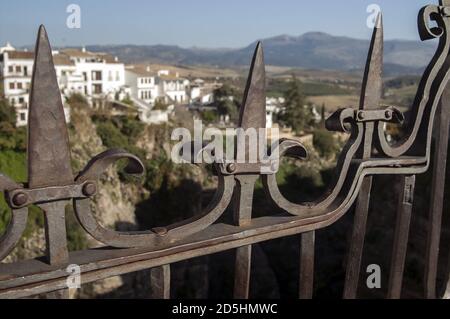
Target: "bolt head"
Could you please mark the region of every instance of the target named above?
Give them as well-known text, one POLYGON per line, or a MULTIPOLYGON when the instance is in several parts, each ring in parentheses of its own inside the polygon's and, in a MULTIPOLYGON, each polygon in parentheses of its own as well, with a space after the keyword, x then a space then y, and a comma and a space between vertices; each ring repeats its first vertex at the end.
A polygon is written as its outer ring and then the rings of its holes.
POLYGON ((365 118, 365 113, 364 112, 360 112, 358 113, 358 117, 360 120, 364 120, 365 118))
POLYGON ((386 118, 390 119, 392 116, 392 115, 391 111, 386 111, 385 114, 386 118))
POLYGON ((83 194, 88 197, 92 196, 97 192, 97 188, 95 184, 93 183, 88 183, 83 186, 83 194))
POLYGON ((21 206, 25 205, 28 201, 28 196, 24 193, 16 193, 18 194, 14 195, 12 201, 15 206, 21 206))
POLYGON ((230 164, 228 164, 226 169, 228 173, 234 173, 236 170, 236 164, 232 163, 230 164))
POLYGON ((157 228, 153 228, 152 231, 156 234, 160 236, 164 236, 167 235, 168 231, 167 228, 161 227, 155 227, 157 228))

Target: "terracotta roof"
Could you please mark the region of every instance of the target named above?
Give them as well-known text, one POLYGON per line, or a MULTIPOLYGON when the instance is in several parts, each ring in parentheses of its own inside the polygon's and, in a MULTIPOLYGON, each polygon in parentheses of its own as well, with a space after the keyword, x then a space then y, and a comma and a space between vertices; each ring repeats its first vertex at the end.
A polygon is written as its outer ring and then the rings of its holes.
POLYGON ((92 53, 87 51, 85 52, 81 51, 83 50, 75 49, 65 49, 60 52, 71 57, 87 57, 85 58, 91 57, 95 57, 95 54, 92 53))
POLYGON ((106 63, 115 64, 121 64, 121 62, 120 61, 116 61, 115 57, 112 56, 112 55, 104 53, 97 53, 96 56, 104 59, 106 63))
POLYGON ((72 66, 75 65, 73 61, 71 61, 69 57, 66 55, 61 54, 57 54, 53 56, 54 64, 55 65, 68 65, 72 66))
POLYGON ((8 51, 8 57, 9 59, 22 60, 34 60, 34 54, 33 52, 23 51, 8 51))
POLYGON ((178 77, 171 75, 162 75, 158 76, 163 80, 170 81, 183 81, 186 79, 179 77, 178 77))
POLYGON ((139 76, 148 77, 156 77, 157 75, 157 73, 150 70, 151 71, 148 71, 146 66, 135 65, 133 66, 127 66, 126 71, 132 72, 133 73, 139 76))

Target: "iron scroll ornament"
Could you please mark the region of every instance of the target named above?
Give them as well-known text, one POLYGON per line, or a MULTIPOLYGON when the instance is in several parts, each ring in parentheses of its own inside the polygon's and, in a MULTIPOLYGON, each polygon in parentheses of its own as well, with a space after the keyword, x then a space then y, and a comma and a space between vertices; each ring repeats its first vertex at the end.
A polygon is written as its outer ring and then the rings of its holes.
MULTIPOLYGON (((65 223, 60 223, 64 216, 63 209, 72 199, 78 220, 86 232, 104 244, 121 248, 158 245, 163 242, 178 240, 205 229, 216 221, 229 205, 236 188, 249 198, 252 193, 250 189, 257 177, 262 176, 264 186, 270 197, 278 206, 308 224, 316 224, 320 227, 330 225, 344 215, 355 201, 365 176, 387 174, 420 174, 428 169, 430 157, 432 127, 436 110, 449 77, 450 55, 450 0, 441 0, 439 6, 427 6, 419 13, 419 31, 422 41, 439 37, 439 46, 422 79, 412 111, 415 118, 406 124, 407 137, 392 146, 386 141, 385 122, 403 122, 403 115, 395 108, 379 109, 382 65, 383 29, 381 15, 374 30, 364 77, 360 109, 343 109, 332 115, 326 122, 329 129, 350 133, 350 138, 338 161, 336 178, 330 190, 320 199, 313 203, 295 204, 285 199, 279 190, 276 181, 276 172, 266 173, 258 172, 259 166, 237 165, 231 171, 229 165, 215 164, 219 180, 219 185, 213 200, 201 215, 177 224, 142 232, 118 232, 102 227, 91 210, 91 199, 96 193, 98 179, 107 167, 124 158, 129 160, 128 173, 143 174, 143 165, 137 157, 122 150, 110 150, 95 157, 75 179, 70 167, 70 152, 63 110, 52 59, 52 54, 45 29, 41 26, 38 37, 30 105, 28 155, 29 180, 26 186, 15 183, 4 175, 0 175, 0 190, 5 193, 12 211, 12 219, 0 242, 0 260, 4 259, 18 243, 25 229, 28 205, 37 204, 44 210, 46 218, 47 246, 51 263, 63 263, 67 258, 65 223), (438 28, 429 28, 429 20, 436 21, 438 28), (248 186, 246 195, 242 192, 248 186)), ((265 76, 262 44, 258 44, 253 59, 241 112, 240 127, 257 129, 265 127, 265 76)), ((283 140, 279 144, 280 155, 304 158, 307 150, 297 141, 283 140)))

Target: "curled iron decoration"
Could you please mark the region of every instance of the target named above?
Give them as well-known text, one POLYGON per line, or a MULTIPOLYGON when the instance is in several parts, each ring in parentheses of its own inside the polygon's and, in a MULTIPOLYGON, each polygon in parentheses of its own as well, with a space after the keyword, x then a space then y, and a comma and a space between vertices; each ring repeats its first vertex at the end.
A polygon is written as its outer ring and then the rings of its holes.
POLYGON ((405 155, 414 156, 424 156, 429 158, 433 123, 435 113, 444 90, 448 82, 450 65, 450 10, 449 12, 450 4, 447 0, 440 0, 440 6, 432 5, 427 6, 421 9, 418 18, 419 35, 423 41, 438 38, 439 44, 436 52, 430 63, 427 67, 419 85, 415 99, 411 109, 414 118, 407 123, 406 132, 405 137, 398 141, 393 146, 387 141, 383 126, 380 122, 377 129, 377 134, 376 147, 384 155, 395 158, 405 155), (431 27, 431 20, 436 23, 438 27, 431 27))
MULTIPOLYGON (((330 188, 322 198, 312 203, 295 204, 289 201, 282 195, 278 187, 275 174, 263 176, 264 185, 273 202, 287 212, 313 223, 320 223, 326 220, 338 218, 351 206, 355 199, 364 177, 368 175, 391 174, 417 174, 425 172, 429 166, 431 138, 435 112, 449 78, 450 60, 449 53, 450 7, 443 7, 442 4, 450 5, 441 1, 441 6, 427 6, 419 12, 419 32, 422 40, 440 38, 439 48, 426 70, 418 89, 416 101, 411 111, 415 117, 406 127, 407 133, 406 138, 393 145, 388 144, 385 129, 387 122, 402 124, 405 120, 403 115, 395 106, 379 110, 382 78, 383 28, 381 14, 374 30, 365 72, 361 97, 360 111, 350 108, 338 110, 326 121, 327 130, 349 133, 350 137, 339 157, 336 170, 336 177, 330 188), (436 21, 438 28, 431 28, 428 24, 429 19, 436 21)), ((287 148, 282 145, 280 154, 287 156, 287 148)))

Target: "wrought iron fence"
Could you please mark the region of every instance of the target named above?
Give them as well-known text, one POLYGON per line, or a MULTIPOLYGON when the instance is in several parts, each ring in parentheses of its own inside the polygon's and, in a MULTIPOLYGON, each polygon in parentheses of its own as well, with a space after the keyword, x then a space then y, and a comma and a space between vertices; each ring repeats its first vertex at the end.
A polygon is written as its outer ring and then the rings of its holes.
MULTIPOLYGON (((91 209, 91 199, 96 196, 99 178, 109 166, 121 159, 128 159, 127 173, 142 174, 145 168, 137 157, 122 150, 109 150, 93 158, 82 172, 75 175, 72 171, 68 135, 48 38, 44 27, 40 27, 35 52, 35 60, 30 99, 28 131, 28 182, 22 185, 0 174, 0 187, 12 211, 12 219, 0 241, 0 261, 7 257, 23 235, 28 217, 28 207, 33 204, 41 208, 45 218, 46 258, 0 264, 0 298, 17 298, 46 293, 59 298, 68 297, 66 265, 80 264, 83 284, 144 269, 152 269, 153 286, 160 298, 170 298, 170 265, 176 262, 228 250, 235 251, 234 297, 248 299, 249 293, 252 245, 277 238, 297 235, 301 236, 299 298, 311 298, 313 294, 315 239, 315 232, 336 223, 356 204, 345 278, 343 298, 356 298, 373 176, 378 175, 399 175, 401 180, 387 298, 400 298, 414 195, 415 176, 429 170, 433 127, 437 133, 431 201, 430 205, 425 278, 425 294, 427 298, 436 298, 436 278, 442 215, 449 126, 450 91, 447 87, 450 67, 450 0, 441 0, 439 5, 428 5, 419 12, 419 32, 422 40, 438 38, 438 49, 423 75, 411 111, 411 117, 404 125, 405 137, 394 143, 387 141, 386 123, 403 123, 404 115, 395 107, 382 107, 383 28, 381 14, 374 29, 364 75, 359 109, 348 108, 337 111, 325 122, 329 130, 347 133, 350 137, 339 158, 334 181, 329 191, 319 201, 301 204, 292 203, 281 194, 276 181, 276 170, 264 173, 260 164, 240 163, 215 164, 219 184, 213 200, 202 214, 183 222, 142 232, 119 232, 104 228, 97 220, 91 209), (100 249, 91 249, 68 253, 66 237, 65 210, 66 205, 73 205, 78 221, 86 232, 106 246, 100 249), (260 177, 271 201, 290 215, 252 218, 252 203, 255 183, 260 177), (225 224, 216 222, 231 204, 234 212, 234 224, 225 224)), ((265 128, 265 70, 262 44, 258 44, 253 59, 239 122, 241 128, 265 128)), ((280 140, 279 154, 302 159, 306 157, 307 150, 296 140, 280 140)), ((278 167, 279 158, 273 164, 278 167)))

